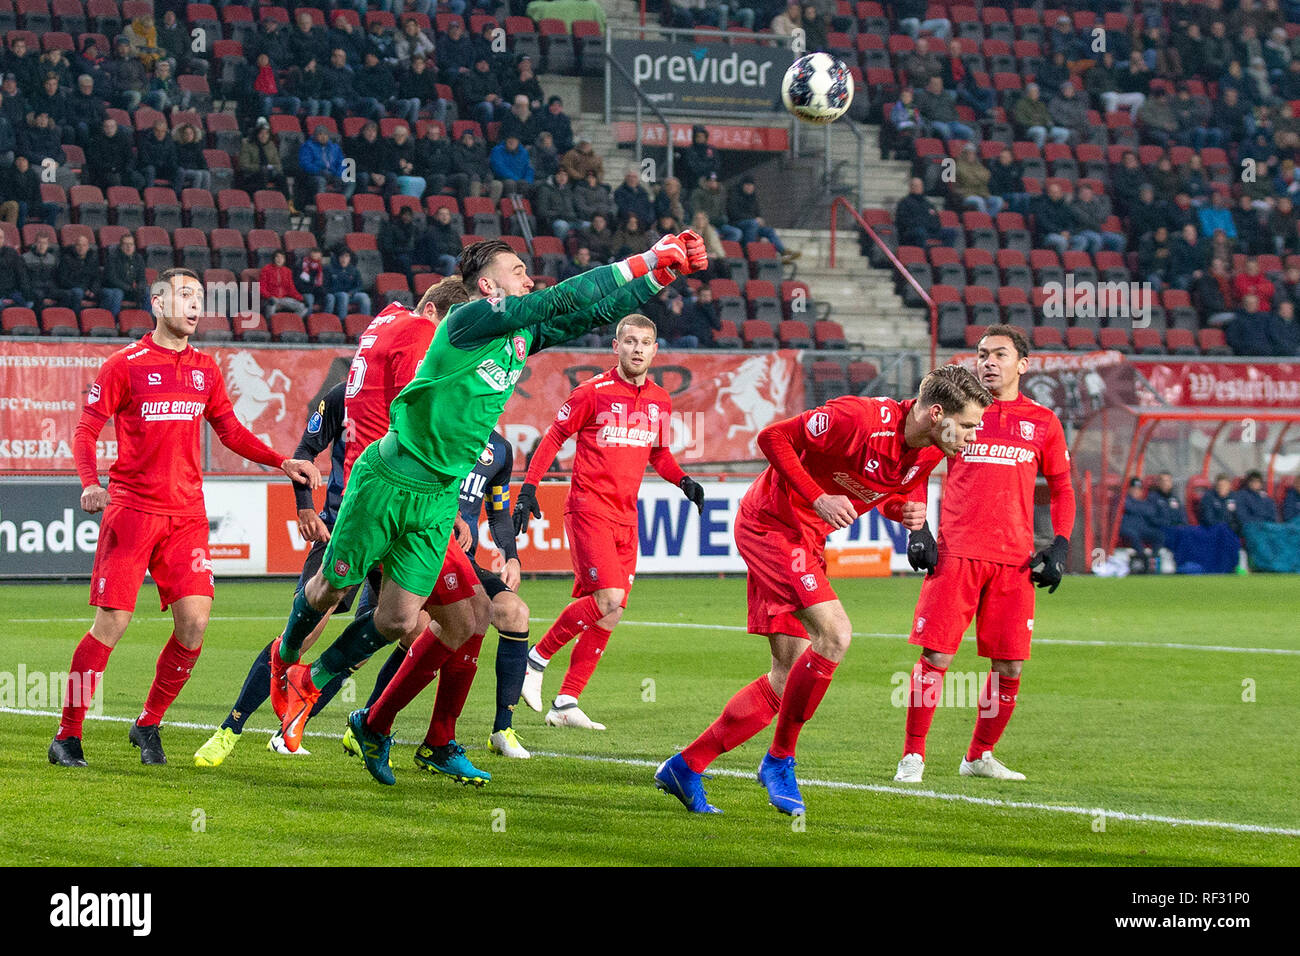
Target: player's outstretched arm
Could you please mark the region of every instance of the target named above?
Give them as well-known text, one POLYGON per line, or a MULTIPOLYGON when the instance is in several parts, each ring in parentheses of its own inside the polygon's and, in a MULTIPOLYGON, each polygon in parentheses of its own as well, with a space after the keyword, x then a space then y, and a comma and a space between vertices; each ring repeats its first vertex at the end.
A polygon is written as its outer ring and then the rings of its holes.
POLYGON ((469 349, 523 328, 537 325, 587 309, 614 292, 627 281, 615 264, 596 268, 547 288, 521 296, 475 300, 452 311, 445 321, 450 343, 458 348, 469 349))
POLYGON ((584 309, 561 316, 539 327, 534 337, 532 352, 567 342, 599 326, 614 322, 635 311, 680 275, 707 269, 708 263, 702 240, 696 234, 688 232, 678 236, 666 235, 648 252, 622 260, 609 268, 620 270, 620 274, 629 280, 607 296, 584 309))

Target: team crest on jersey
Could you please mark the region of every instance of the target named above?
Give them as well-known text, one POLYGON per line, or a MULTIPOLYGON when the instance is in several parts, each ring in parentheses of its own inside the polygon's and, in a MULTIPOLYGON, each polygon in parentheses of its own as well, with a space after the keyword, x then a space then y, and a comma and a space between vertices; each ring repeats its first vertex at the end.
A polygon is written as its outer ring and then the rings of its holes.
POLYGON ((527 356, 527 343, 524 337, 516 335, 513 339, 513 348, 517 360, 521 362, 525 360, 527 356))
POLYGON ((489 466, 493 464, 495 457, 491 444, 488 444, 478 458, 478 462, 485 466, 489 466))
POLYGON ((453 572, 445 575, 443 579, 448 590, 455 591, 458 586, 458 575, 453 572))
POLYGON ((822 412, 816 412, 808 419, 807 426, 808 431, 815 437, 822 435, 829 428, 829 417, 828 413, 822 412))
POLYGON ((98 383, 94 383, 90 388, 87 397, 87 404, 95 404, 99 399, 101 395, 100 385, 98 383))
POLYGON ((915 632, 919 634, 924 629, 926 622, 926 617, 918 617, 915 624, 915 632))
POLYGON ((192 375, 192 381, 195 389, 201 391, 205 389, 205 373, 201 370, 197 369, 193 369, 191 373, 192 375))
POLYGON ((648 408, 648 415, 652 424, 657 424, 660 416, 660 407, 656 404, 651 404, 648 408))
POLYGON ((589 567, 589 576, 593 581, 597 580, 598 576, 598 569, 595 567, 589 567))
POLYGON ((334 568, 334 572, 337 576, 342 577, 348 574, 350 567, 349 563, 344 560, 340 559, 336 561, 334 568))
POLYGON ((903 484, 909 483, 919 470, 919 466, 913 465, 906 474, 903 480, 903 484))
POLYGON ((1033 631, 1034 621, 1032 617, 1027 620, 1027 630, 1031 632, 1033 631))
POLYGON ((817 583, 815 575, 808 573, 801 576, 800 579, 801 583, 807 591, 812 592, 817 589, 817 583))
POLYGON ((1020 433, 1022 438, 1027 441, 1035 441, 1036 428, 1033 422, 1023 420, 1019 422, 1020 433))
POLYGON ((571 413, 571 407, 570 403, 566 402, 558 409, 556 417, 558 421, 566 421, 569 417, 571 413))

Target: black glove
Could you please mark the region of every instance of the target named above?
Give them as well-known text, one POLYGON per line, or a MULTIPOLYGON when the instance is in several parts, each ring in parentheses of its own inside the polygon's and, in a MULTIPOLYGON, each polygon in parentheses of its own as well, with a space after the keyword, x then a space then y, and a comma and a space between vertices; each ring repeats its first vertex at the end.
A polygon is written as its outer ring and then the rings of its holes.
POLYGON ((1065 569, 1065 562, 1068 554, 1069 542, 1065 536, 1057 535, 1050 547, 1036 553, 1030 560, 1031 579, 1039 588, 1049 587, 1049 594, 1054 592, 1061 582, 1065 569), (1041 564, 1041 568, 1036 567, 1041 564))
POLYGON ((685 497, 695 504, 698 512, 702 515, 705 498, 704 488, 701 485, 688 476, 684 476, 679 485, 685 497))
POLYGON ((909 533, 907 552, 908 561, 914 571, 926 571, 927 575, 933 575, 937 567, 937 543, 926 522, 920 529, 909 533))
POLYGON ((516 535, 526 532, 528 528, 530 515, 535 518, 542 518, 542 512, 536 498, 536 485, 526 482, 520 489, 512 515, 514 528, 516 535))

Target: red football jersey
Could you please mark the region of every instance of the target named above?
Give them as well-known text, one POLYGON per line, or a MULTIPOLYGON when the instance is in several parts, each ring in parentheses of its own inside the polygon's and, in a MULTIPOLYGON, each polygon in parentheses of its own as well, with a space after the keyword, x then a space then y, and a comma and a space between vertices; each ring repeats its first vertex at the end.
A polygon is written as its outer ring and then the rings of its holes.
POLYGON ((283 458, 246 430, 236 419, 218 366, 211 357, 189 346, 178 352, 156 345, 151 334, 109 356, 88 392, 78 432, 77 465, 84 486, 99 483, 93 441, 108 420, 115 417, 119 454, 109 472, 109 491, 113 504, 160 515, 185 516, 205 514, 201 461, 201 429, 204 418, 212 424, 223 443, 245 457, 271 467, 278 467, 283 458))
POLYGON ((400 391, 411 381, 433 338, 437 324, 393 302, 376 316, 362 335, 348 374, 345 398, 345 422, 351 423, 347 445, 344 464, 344 485, 353 464, 368 445, 384 436, 390 427, 390 406, 400 391))
POLYGON ((668 392, 649 378, 639 387, 628 382, 613 368, 579 385, 557 412, 554 421, 530 463, 525 481, 536 485, 565 440, 576 433, 577 443, 565 513, 575 512, 602 517, 619 524, 635 525, 638 493, 648 463, 663 477, 675 485, 685 476, 669 450, 671 402, 668 392))
POLYGON ((1034 491, 1039 470, 1048 476, 1069 473, 1069 456, 1061 424, 1054 412, 1022 395, 1011 401, 995 401, 984 413, 979 428, 962 453, 951 462, 941 508, 938 543, 945 552, 964 557, 1004 563, 1023 564, 1034 551, 1033 521, 1034 491))
POLYGON ((944 456, 937 446, 910 448, 904 441, 904 424, 916 399, 900 402, 886 398, 865 398, 843 396, 770 428, 788 433, 799 462, 811 477, 814 484, 796 488, 773 464, 766 468, 742 498, 741 506, 753 518, 772 519, 809 535, 824 538, 832 529, 812 508, 811 498, 824 493, 848 496, 860 516, 895 495, 924 502, 927 477, 944 456))

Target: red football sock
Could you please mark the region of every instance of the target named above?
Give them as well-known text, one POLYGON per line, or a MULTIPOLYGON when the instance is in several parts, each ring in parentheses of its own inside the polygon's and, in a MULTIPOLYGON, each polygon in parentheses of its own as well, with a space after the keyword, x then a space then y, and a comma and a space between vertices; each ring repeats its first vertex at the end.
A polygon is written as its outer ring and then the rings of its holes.
POLYGON ((148 693, 143 711, 136 722, 142 726, 156 725, 160 723, 166 711, 185 685, 200 654, 202 648, 188 649, 178 641, 173 633, 157 659, 155 678, 148 693))
POLYGON ((988 702, 987 709, 981 705, 966 758, 969 762, 976 760, 986 751, 992 751, 1005 730, 1015 708, 1021 678, 1009 678, 991 671, 985 685, 981 700, 988 702))
POLYGON ((589 595, 571 603, 561 614, 536 647, 537 654, 548 661, 576 635, 588 627, 595 626, 603 616, 594 597, 589 595))
POLYGON ((803 726, 813 715, 827 691, 837 664, 818 654, 809 647, 796 661, 791 671, 782 699, 772 746, 768 752, 775 758, 783 759, 794 755, 798 738, 803 726))
POLYGON ((905 740, 903 755, 914 753, 924 758, 926 739, 933 720, 936 708, 942 697, 943 679, 946 669, 935 667, 922 655, 912 672, 907 708, 905 740))
POLYGON ((478 668, 477 661, 485 635, 477 634, 456 651, 441 672, 432 716, 425 742, 430 747, 446 745, 455 738, 456 722, 464 706, 478 668))
POLYGON ((394 718, 404 708, 432 681, 439 671, 449 660, 454 652, 435 635, 431 628, 426 627, 411 647, 395 675, 379 698, 369 709, 366 720, 366 727, 381 735, 391 734, 394 718))
POLYGON ((64 696, 62 715, 56 738, 81 737, 85 714, 91 703, 100 678, 105 668, 112 649, 87 632, 74 650, 64 696))
POLYGON ((569 665, 561 685, 560 694, 577 698, 582 692, 592 676, 611 637, 610 631, 596 625, 592 625, 583 630, 581 637, 574 646, 569 665))
POLYGON ((780 710, 781 699, 772 688, 768 675, 763 675, 736 693, 727 704, 720 715, 698 738, 682 751, 682 757, 690 769, 701 774, 720 754, 732 750, 764 730, 772 721, 780 710))

